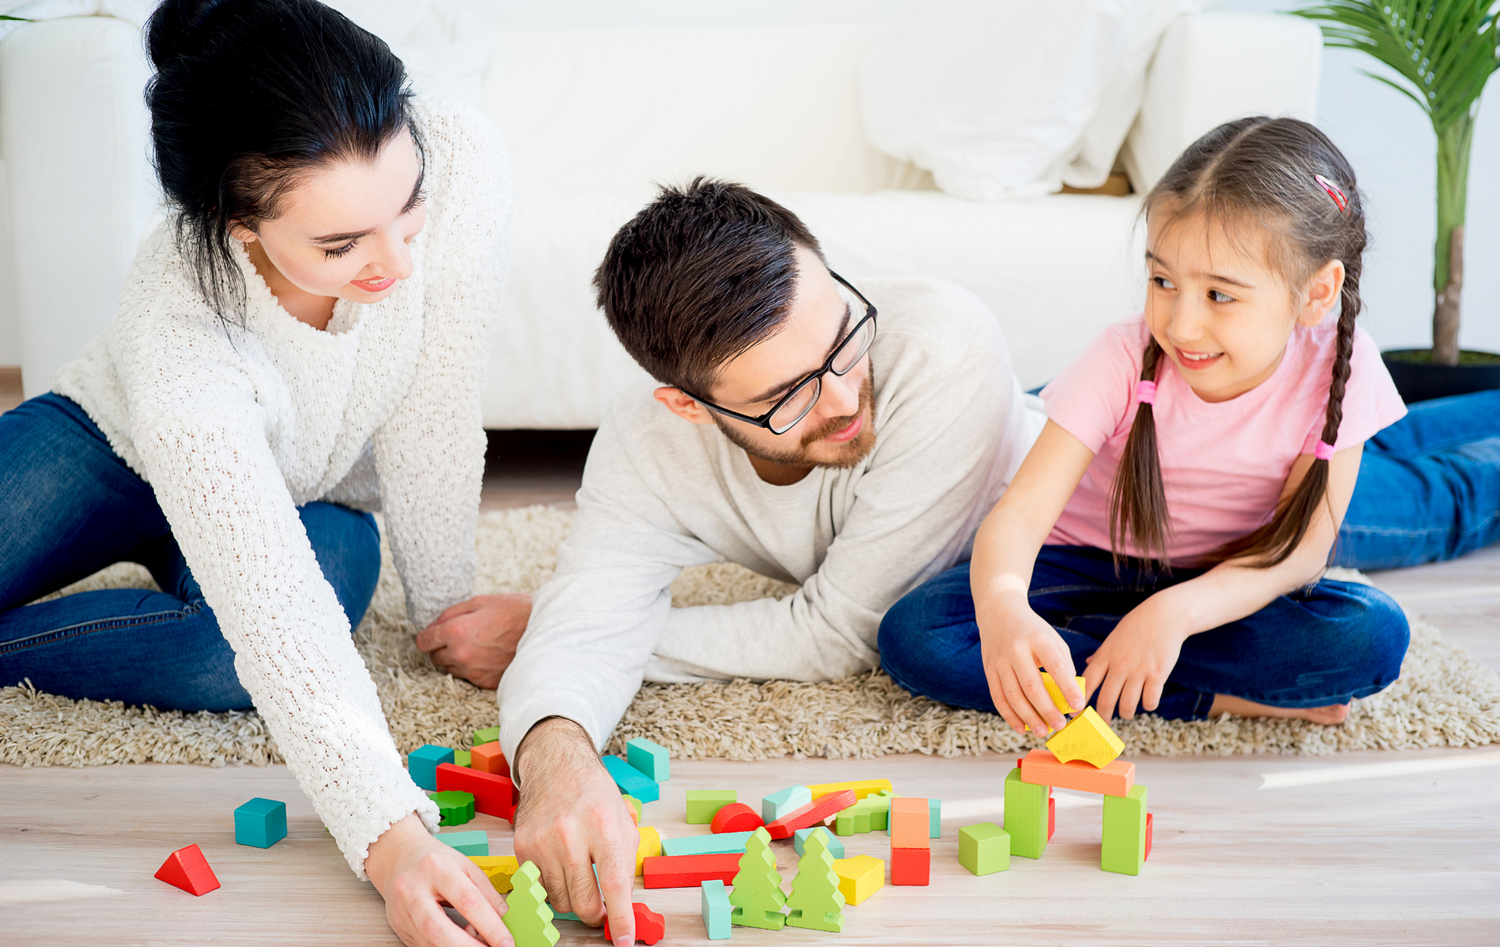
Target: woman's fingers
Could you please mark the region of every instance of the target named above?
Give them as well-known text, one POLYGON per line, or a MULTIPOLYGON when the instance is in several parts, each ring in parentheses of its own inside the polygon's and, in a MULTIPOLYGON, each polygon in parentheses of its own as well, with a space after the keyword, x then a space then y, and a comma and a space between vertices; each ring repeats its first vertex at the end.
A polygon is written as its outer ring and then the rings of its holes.
MULTIPOLYGON (((495 902, 499 900, 487 878, 477 884, 466 869, 456 872, 444 872, 437 880, 437 895, 461 914, 478 933, 483 941, 493 947, 511 947, 513 940, 501 917, 504 910, 503 901, 497 910, 495 902), (493 901, 482 889, 488 889, 489 894, 496 895, 493 901)), ((453 943, 473 945, 460 937, 453 943)), ((450 923, 448 927, 458 934, 458 929, 450 923)))

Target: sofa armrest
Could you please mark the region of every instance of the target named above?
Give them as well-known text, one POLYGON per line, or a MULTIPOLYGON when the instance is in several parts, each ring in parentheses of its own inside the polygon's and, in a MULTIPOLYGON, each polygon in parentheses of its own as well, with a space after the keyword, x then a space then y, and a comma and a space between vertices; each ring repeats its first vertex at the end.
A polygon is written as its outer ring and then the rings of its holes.
POLYGON ((1164 35, 1148 72, 1144 103, 1122 151, 1122 159, 1136 192, 1145 193, 1155 184, 1187 146, 1220 123, 1252 115, 1293 116, 1311 121, 1315 118, 1322 53, 1322 34, 1314 23, 1294 16, 1226 13, 1204 13, 1179 20, 1164 35))

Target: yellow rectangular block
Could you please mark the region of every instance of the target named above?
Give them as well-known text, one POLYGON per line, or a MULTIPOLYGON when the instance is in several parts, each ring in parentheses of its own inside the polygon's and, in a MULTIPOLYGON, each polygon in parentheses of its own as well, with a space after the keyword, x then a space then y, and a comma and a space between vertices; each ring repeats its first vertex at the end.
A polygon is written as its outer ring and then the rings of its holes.
MULTIPOLYGON (((1074 712, 1075 708, 1069 706, 1064 698, 1060 687, 1050 674, 1043 671, 1041 675, 1044 686, 1058 710, 1065 714, 1074 712)), ((1081 676, 1075 676, 1075 681, 1080 691, 1086 694, 1086 685, 1085 678, 1081 676)))
POLYGON ((855 791, 857 800, 884 791, 892 791, 892 783, 887 779, 874 779, 876 780, 850 781, 807 786, 815 802, 819 796, 851 789, 855 791))
POLYGON ((512 877, 519 868, 518 859, 514 856, 468 856, 485 874, 498 893, 505 894, 512 890, 512 877))
POLYGON ((1060 761, 1082 760, 1099 769, 1114 761, 1123 751, 1125 745, 1104 720, 1092 707, 1088 707, 1047 741, 1046 746, 1060 761))
POLYGON ((657 829, 650 826, 638 826, 640 840, 636 856, 635 872, 636 876, 641 876, 643 872, 643 863, 645 858, 661 855, 661 838, 657 829))
POLYGON ((839 877, 839 889, 848 905, 857 905, 884 886, 885 882, 885 864, 883 860, 866 855, 861 855, 850 858, 833 860, 834 871, 839 877))

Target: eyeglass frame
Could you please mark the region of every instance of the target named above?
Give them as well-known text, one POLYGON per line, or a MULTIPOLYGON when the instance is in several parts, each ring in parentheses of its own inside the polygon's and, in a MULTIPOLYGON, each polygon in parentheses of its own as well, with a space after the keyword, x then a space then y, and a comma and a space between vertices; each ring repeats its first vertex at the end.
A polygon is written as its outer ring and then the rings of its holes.
POLYGON ((859 290, 838 274, 830 269, 829 274, 840 284, 853 293, 866 308, 866 313, 850 330, 836 346, 820 368, 799 380, 773 406, 770 410, 759 416, 753 417, 723 407, 683 389, 684 393, 708 409, 743 422, 764 428, 777 436, 787 433, 812 411, 821 395, 821 389, 803 413, 782 431, 775 430, 770 423, 770 418, 809 384, 817 383, 821 386, 821 378, 830 373, 842 378, 863 360, 863 355, 841 373, 833 369, 833 362, 850 342, 854 339, 867 322, 872 323, 871 346, 878 326, 876 308, 859 290))

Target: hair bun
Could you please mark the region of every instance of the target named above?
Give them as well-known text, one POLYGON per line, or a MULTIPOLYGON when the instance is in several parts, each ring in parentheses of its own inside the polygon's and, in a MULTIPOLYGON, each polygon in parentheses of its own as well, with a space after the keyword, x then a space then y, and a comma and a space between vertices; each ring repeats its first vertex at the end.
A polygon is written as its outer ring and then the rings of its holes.
POLYGON ((202 25, 215 9, 226 5, 234 0, 163 0, 152 14, 147 25, 147 45, 150 56, 158 72, 179 57, 197 52, 203 47, 202 25))

